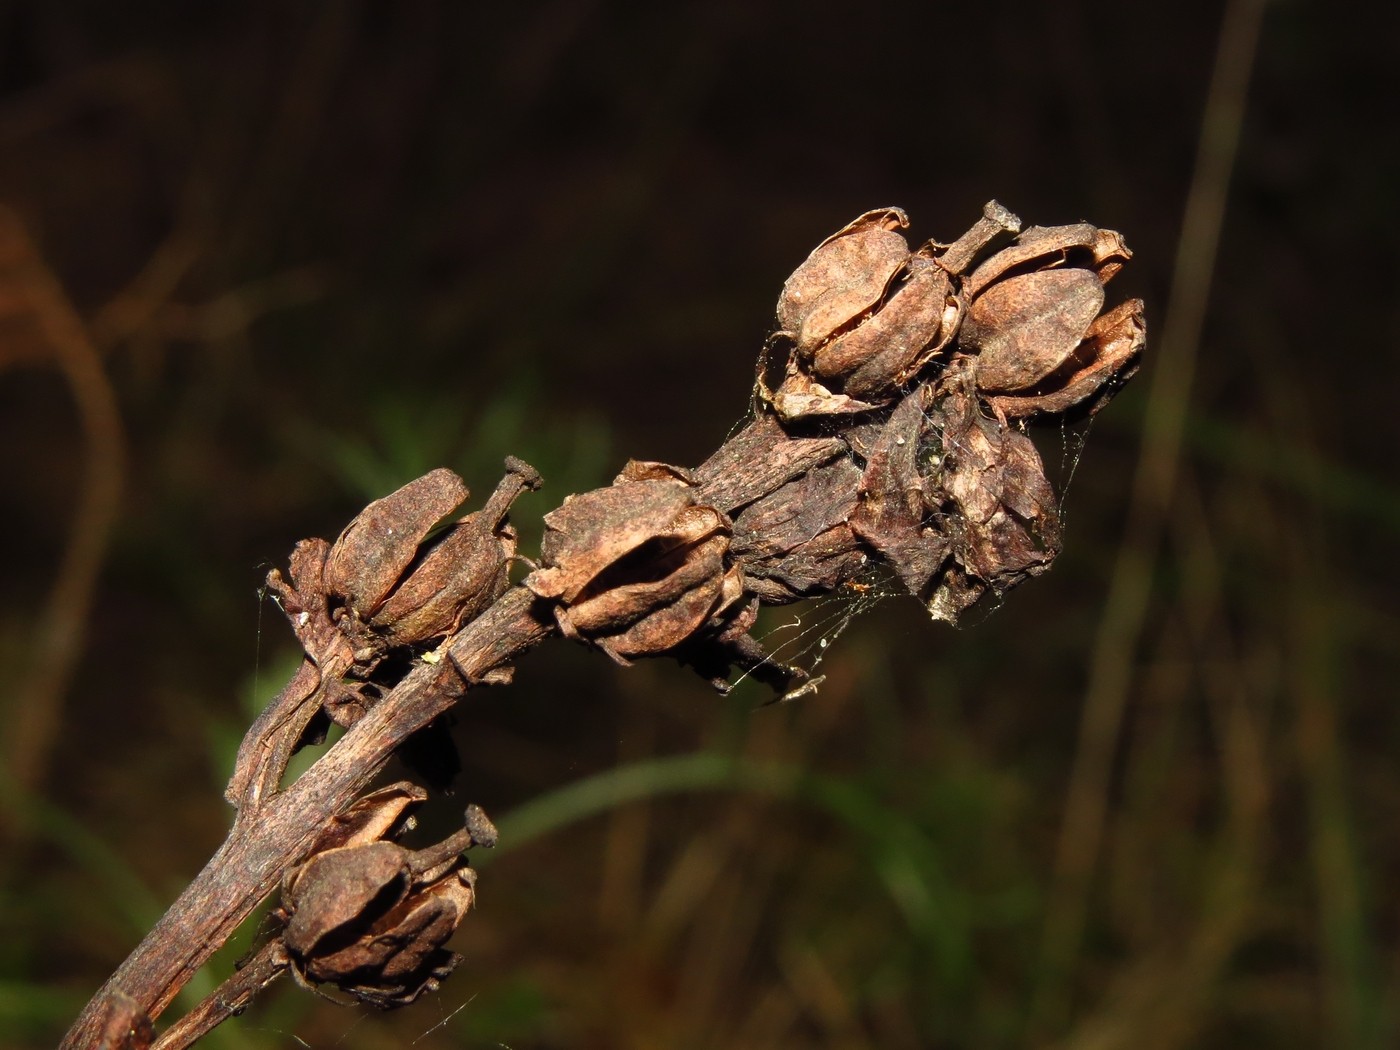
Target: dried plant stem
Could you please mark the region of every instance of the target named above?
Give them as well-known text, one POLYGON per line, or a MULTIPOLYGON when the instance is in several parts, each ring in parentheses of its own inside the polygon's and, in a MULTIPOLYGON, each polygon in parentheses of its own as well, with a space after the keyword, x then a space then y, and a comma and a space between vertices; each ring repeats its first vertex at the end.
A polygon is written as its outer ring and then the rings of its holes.
MULTIPOLYGON (((151 1017, 157 1016, 201 966, 276 887, 283 873, 308 847, 325 824, 354 800, 404 740, 450 708, 462 694, 462 679, 479 681, 552 634, 554 623, 539 616, 535 597, 517 586, 451 641, 452 659, 419 666, 326 752, 304 775, 283 791, 264 795, 259 804, 241 809, 225 843, 88 1005, 61 1045, 64 1050, 94 1046, 106 1000, 118 991, 141 1003, 151 1017)), ((162 1047, 184 1046, 166 1035, 162 1047)), ((239 1005, 234 999, 224 1005, 225 1016, 239 1005)), ((271 750, 263 762, 276 762, 271 750)))
POLYGON ((230 1017, 241 1014, 255 995, 288 970, 288 960, 280 941, 274 940, 266 944, 198 1005, 167 1029, 152 1045, 151 1050, 173 1050, 189 1046, 230 1017))

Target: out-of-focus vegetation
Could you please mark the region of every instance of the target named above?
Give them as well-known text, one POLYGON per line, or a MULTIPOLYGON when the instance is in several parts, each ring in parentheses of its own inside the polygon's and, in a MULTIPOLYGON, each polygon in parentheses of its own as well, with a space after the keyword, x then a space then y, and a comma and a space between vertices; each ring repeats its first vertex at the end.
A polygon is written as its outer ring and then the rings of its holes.
MULTIPOLYGON (((0 262, 0 651, 6 670, 0 813, 0 1044, 47 1047, 221 839, 230 816, 220 794, 241 729, 292 666, 291 637, 258 583, 303 535, 332 536, 366 500, 440 464, 487 492, 508 452, 538 465, 548 484, 517 508, 524 534, 565 494, 606 480, 628 456, 695 464, 738 422, 781 281, 824 233, 875 205, 905 206, 920 237, 953 235, 994 195, 1033 223, 1087 220, 1123 231, 1138 256, 1112 290, 1145 297, 1156 338, 1167 328, 1178 243, 1224 11, 1219 4, 824 5, 687 2, 637 9, 600 3, 123 5, 16 0, 0 7, 0 203, 28 233, 0 262), (37 287, 74 325, 35 320, 37 287)), ((480 801, 503 830, 457 944, 468 960, 437 996, 388 1016, 279 988, 209 1038, 222 1047, 1077 1047, 1394 1046, 1400 920, 1386 890, 1400 873, 1397 668, 1395 262, 1399 136, 1387 131, 1393 41, 1284 0, 1267 7, 1230 182, 1211 292, 1186 403, 1152 403, 1158 342, 1137 381, 1094 423, 1067 497, 1068 547, 1055 570, 957 632, 927 622, 915 603, 890 599, 856 621, 826 656, 819 695, 777 708, 747 684, 724 700, 669 663, 618 670, 596 655, 554 644, 525 660, 514 687, 475 693, 456 718, 465 771, 439 822, 480 801), (1164 410, 1186 421, 1167 501, 1145 504, 1132 479, 1164 410), (1124 572, 1143 583, 1141 614, 1120 635, 1124 572)), ((1048 433, 1041 448, 1069 474, 1082 434, 1048 433)), ((259 932, 250 927, 200 979, 207 990, 259 932)), ((1226 64, 1250 59, 1227 35, 1226 64)))

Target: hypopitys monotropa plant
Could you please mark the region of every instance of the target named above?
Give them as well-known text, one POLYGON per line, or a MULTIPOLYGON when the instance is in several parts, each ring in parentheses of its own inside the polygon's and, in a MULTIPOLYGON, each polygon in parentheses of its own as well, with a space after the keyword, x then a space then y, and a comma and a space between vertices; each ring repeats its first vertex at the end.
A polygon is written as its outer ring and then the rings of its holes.
POLYGON ((408 813, 427 793, 410 783, 363 795, 386 760, 443 717, 470 688, 509 683, 515 659, 556 634, 590 645, 623 664, 644 657, 672 656, 726 689, 736 667, 791 696, 816 684, 771 657, 751 634, 759 608, 827 594, 881 572, 895 577, 937 619, 952 621, 988 592, 999 595, 1049 567, 1061 547, 1058 500, 1025 428, 1035 420, 1098 412, 1135 369, 1145 340, 1140 301, 1107 307, 1104 286, 1131 256, 1118 234, 1084 225, 1027 229, 995 201, 961 238, 909 247, 905 213, 891 207, 866 213, 819 244, 784 284, 777 306, 777 330, 760 355, 751 419, 696 469, 635 460, 610 485, 567 498, 545 517, 546 534, 537 556, 522 556, 507 515, 517 495, 541 483, 532 467, 510 458, 502 482, 481 510, 456 518, 467 488, 450 471, 437 470, 368 506, 333 544, 311 539, 296 545, 287 577, 274 570, 268 580, 305 652, 304 664, 245 737, 226 795, 238 812, 224 847, 86 1009, 63 1045, 70 1050, 106 1043, 142 1050, 154 1018, 243 917, 280 886, 282 932, 241 972, 160 1038, 161 1050, 188 1045, 284 971, 382 1007, 404 1005, 436 985, 456 962, 445 942, 475 901, 476 882, 459 852, 495 836, 481 820, 438 846, 414 852, 395 841, 408 813), (343 737, 292 784, 283 784, 289 758, 332 720, 348 727, 343 737))

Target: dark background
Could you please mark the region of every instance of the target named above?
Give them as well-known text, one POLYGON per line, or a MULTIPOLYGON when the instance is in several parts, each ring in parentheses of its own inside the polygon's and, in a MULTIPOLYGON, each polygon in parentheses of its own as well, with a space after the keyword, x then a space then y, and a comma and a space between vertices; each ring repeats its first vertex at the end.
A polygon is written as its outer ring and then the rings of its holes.
MULTIPOLYGON (((209 1039, 226 1047, 1384 1047, 1400 1036, 1400 775, 1396 770, 1397 311, 1394 33, 1297 0, 1258 5, 1203 3, 852 4, 703 2, 91 4, 9 0, 0 9, 0 376, 0 652, 5 670, 0 1043, 46 1047, 221 840, 230 815, 220 796, 242 728, 295 664, 289 632, 258 584, 303 535, 333 536, 362 504, 436 465, 453 466, 484 494, 508 452, 537 464, 548 484, 516 512, 526 535, 566 493, 607 481, 628 456, 696 464, 740 421, 781 282, 819 240, 865 209, 896 203, 910 212, 913 239, 956 237, 993 195, 1031 223, 1091 222, 1122 231, 1137 255, 1109 292, 1146 298, 1150 340, 1143 374, 1096 420, 1066 501, 1068 546, 1055 571, 953 631, 894 598, 855 620, 823 664, 828 680, 816 697, 770 709, 749 685, 723 700, 669 662, 622 669, 562 643, 528 657, 513 688, 474 693, 455 726, 467 768, 436 822, 478 800, 506 832, 455 944, 468 958, 438 995, 389 1016, 279 987, 209 1039), (1205 106, 1217 53, 1250 84, 1241 123, 1205 106), (774 777, 737 787, 711 778, 706 757, 731 753, 774 777), (1210 288, 1199 337, 1191 320, 1191 281, 1210 288), (1203 225, 1182 235, 1192 185, 1203 225), (1216 160, 1192 183, 1201 141, 1216 160)), ((1049 431, 1041 442, 1048 464, 1073 459, 1080 434, 1049 431)), ((819 638, 832 607, 800 613, 819 638)), ((214 968, 225 974, 253 929, 214 968)))

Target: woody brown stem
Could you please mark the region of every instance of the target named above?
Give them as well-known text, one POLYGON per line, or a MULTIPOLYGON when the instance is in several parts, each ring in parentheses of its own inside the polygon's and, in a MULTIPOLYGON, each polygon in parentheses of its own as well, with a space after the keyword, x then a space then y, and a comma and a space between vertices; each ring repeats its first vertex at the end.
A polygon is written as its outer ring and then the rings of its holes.
POLYGON ((175 1050, 189 1046, 228 1018, 242 1013, 254 996, 287 971, 289 965, 285 950, 280 941, 269 942, 196 1006, 168 1029, 152 1044, 151 1050, 175 1050))
MULTIPOLYGON (((418 666, 290 786, 240 811, 227 839, 196 878, 90 1002, 61 1044, 62 1050, 84 1050, 98 1045, 100 1019, 110 998, 122 993, 138 1003, 152 1019, 159 1016, 178 992, 277 885, 284 872, 309 848, 319 831, 361 793, 405 739, 450 708, 465 690, 462 679, 447 661, 418 666)), ((458 639, 459 659, 472 670, 475 681, 485 681, 506 662, 546 638, 551 630, 529 615, 519 615, 522 603, 519 588, 507 592, 488 613, 493 632, 458 639)), ((276 782, 271 766, 286 764, 282 751, 249 749, 242 759, 256 768, 241 771, 249 782, 276 782)), ((207 1029, 183 1028, 189 1040, 177 1041, 168 1032, 161 1041, 162 1050, 179 1050, 207 1029)))

